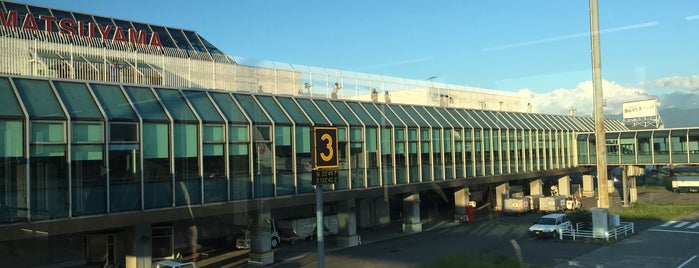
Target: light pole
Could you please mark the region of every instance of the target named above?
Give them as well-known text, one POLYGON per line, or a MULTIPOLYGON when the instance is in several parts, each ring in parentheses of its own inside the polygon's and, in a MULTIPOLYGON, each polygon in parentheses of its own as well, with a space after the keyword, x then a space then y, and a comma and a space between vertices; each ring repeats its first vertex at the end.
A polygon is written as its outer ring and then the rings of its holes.
POLYGON ((593 90, 594 121, 595 125, 596 150, 597 154, 596 160, 597 170, 598 192, 598 207, 606 209, 609 209, 609 200, 607 176, 607 166, 605 137, 604 120, 604 102, 602 88, 601 66, 600 45, 598 7, 597 0, 590 0, 590 23, 592 54, 593 90))

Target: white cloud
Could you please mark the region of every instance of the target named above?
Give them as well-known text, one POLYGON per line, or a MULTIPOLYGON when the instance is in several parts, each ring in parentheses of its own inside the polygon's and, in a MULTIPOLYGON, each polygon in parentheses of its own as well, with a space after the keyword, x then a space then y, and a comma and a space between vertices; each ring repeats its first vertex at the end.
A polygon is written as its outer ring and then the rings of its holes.
MULTIPOLYGON (((593 86, 591 81, 580 82, 575 88, 560 88, 551 92, 543 93, 535 93, 528 89, 522 89, 518 92, 522 97, 531 99, 533 104, 532 112, 551 114, 568 114, 571 108, 576 110, 576 115, 581 116, 588 116, 592 114, 593 108, 593 86)), ((632 87, 627 87, 608 81, 602 81, 603 95, 606 105, 604 109, 606 114, 621 114, 622 103, 632 101, 655 98, 643 89, 632 87)))
POLYGON ((694 75, 690 77, 683 77, 677 76, 669 77, 665 77, 657 79, 654 84, 659 87, 664 88, 686 89, 693 90, 699 89, 699 75, 694 75))

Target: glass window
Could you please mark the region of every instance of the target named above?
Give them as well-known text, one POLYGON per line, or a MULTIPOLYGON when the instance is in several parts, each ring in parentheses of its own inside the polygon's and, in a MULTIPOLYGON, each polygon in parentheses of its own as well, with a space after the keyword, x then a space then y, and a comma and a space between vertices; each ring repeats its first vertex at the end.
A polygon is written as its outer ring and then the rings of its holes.
POLYGON ((211 97, 219 108, 219 109, 226 117, 229 123, 247 123, 247 120, 245 116, 235 103, 229 94, 223 93, 210 93, 211 97))
POLYGON ((184 30, 183 31, 184 33, 191 45, 194 50, 198 52, 206 52, 206 48, 204 46, 200 41, 195 32, 184 30))
POLYGON ((177 184, 179 184, 175 191, 176 205, 188 205, 201 203, 201 183, 199 174, 198 147, 199 142, 198 133, 198 128, 196 124, 174 124, 174 131, 175 179, 177 184))
MULTIPOLYGON (((325 125, 330 124, 323 115, 309 99, 304 99, 300 98, 295 100, 310 118, 314 125, 325 125)), ((323 111, 327 114, 332 112, 336 118, 338 122, 333 124, 338 125, 344 125, 344 123, 335 112, 334 110, 330 111, 323 111)), ((279 98, 280 102, 284 105, 283 99, 287 98, 279 98)), ((328 117, 332 117, 329 114, 328 117)), ((289 111, 289 109, 286 110, 289 111)))
MULTIPOLYGON (((362 124, 359 120, 345 104, 344 102, 336 101, 331 101, 331 104, 336 108, 339 113, 347 122, 350 126, 361 126, 362 124)), ((318 103, 320 107, 323 102, 318 101, 318 103)), ((326 108, 322 107, 321 106, 321 110, 326 111, 326 108)))
POLYGON ((369 113, 364 110, 360 104, 360 103, 353 102, 349 102, 348 105, 351 109, 364 124, 367 127, 378 127, 378 124, 374 121, 369 113))
POLYGON ((162 120, 164 121, 168 119, 162 107, 155 97, 153 93, 150 88, 139 87, 125 86, 124 89, 132 100, 140 115, 144 120, 162 120))
MULTIPOLYGON (((283 97, 276 97, 277 100, 291 117, 296 124, 310 125, 310 122, 303 111, 296 104, 291 98, 283 97)), ((315 108, 312 108, 311 111, 315 111, 316 115, 320 115, 315 108)), ((317 123, 326 124, 325 120, 323 119, 317 123)))
POLYGON ((230 126, 229 129, 229 141, 232 142, 247 142, 249 141, 248 128, 247 126, 230 126))
MULTIPOLYGON (((328 101, 322 100, 314 100, 313 102, 317 105, 320 110, 330 120, 331 124, 336 125, 346 125, 345 121, 342 118, 328 101)), ((312 100, 304 99, 297 99, 302 106, 307 110, 306 105, 310 104, 312 100), (303 104, 307 102, 309 104, 303 104)))
POLYGON ((67 109, 72 118, 98 119, 102 119, 102 116, 86 85, 82 83, 78 83, 55 81, 54 85, 67 109))
POLYGON ((186 97, 190 102, 199 116, 204 122, 217 123, 224 123, 223 119, 217 110, 216 110, 207 96, 205 92, 201 91, 186 91, 185 89, 184 93, 186 97))
POLYGON ((118 86, 110 85, 92 84, 93 91, 102 105, 107 115, 110 120, 136 120, 137 117, 123 94, 118 86))
POLYGON ((31 118, 66 118, 55 95, 48 82, 48 81, 33 80, 27 79, 15 79, 14 81, 20 96, 23 101, 28 113, 31 118))
POLYGON ((399 105, 393 104, 387 104, 400 120, 408 127, 416 127, 418 126, 415 122, 399 105))
POLYGON ((172 36, 175 43, 180 49, 187 50, 192 50, 192 48, 189 44, 184 35, 180 29, 167 28, 168 33, 172 36))
POLYGON ((43 123, 36 122, 31 123, 31 142, 36 143, 65 143, 65 131, 63 122, 58 123, 42 122, 43 123))
POLYGON ((198 120, 187 104, 182 96, 179 91, 170 89, 156 89, 157 93, 172 117, 178 121, 187 121, 191 122, 198 120))
POLYGON ((100 123, 79 123, 75 122, 77 123, 73 123, 72 134, 72 142, 76 143, 85 142, 91 142, 102 143, 104 140, 103 125, 100 123))
POLYGON ((241 106, 245 112, 248 116, 254 123, 267 124, 272 123, 267 117, 263 111, 257 104, 255 100, 249 95, 233 94, 234 97, 241 106))
POLYGON ((169 34, 165 29, 164 27, 153 25, 151 24, 150 26, 153 31, 157 33, 163 46, 163 47, 176 48, 176 47, 172 39, 169 34))
POLYGON ((23 158, 24 150, 24 125, 22 121, 0 121, 0 190, 0 200, 3 206, 3 213, 0 213, 0 223, 9 223, 26 219, 26 211, 28 207, 24 198, 26 186, 26 161, 19 161, 23 158))
POLYGON ((94 144, 92 145, 84 144, 72 146, 71 173, 73 194, 72 195, 72 212, 73 216, 101 214, 106 213, 107 209, 106 200, 107 200, 106 189, 106 174, 102 172, 105 168, 103 162, 104 146, 100 144, 94 144))
POLYGON ((119 142, 128 143, 138 143, 138 125, 135 123, 110 123, 110 143, 115 143, 119 142))
POLYGON ((256 97, 262 106, 276 124, 291 124, 291 122, 285 113, 271 96, 256 96, 256 97))
POLYGON ((419 127, 429 128, 431 125, 425 121, 419 113, 415 110, 413 106, 401 106, 403 107, 405 112, 417 123, 419 127))
POLYGON ((4 77, 0 77, 0 114, 6 116, 10 116, 23 117, 23 113, 16 98, 9 82, 9 79, 4 77))

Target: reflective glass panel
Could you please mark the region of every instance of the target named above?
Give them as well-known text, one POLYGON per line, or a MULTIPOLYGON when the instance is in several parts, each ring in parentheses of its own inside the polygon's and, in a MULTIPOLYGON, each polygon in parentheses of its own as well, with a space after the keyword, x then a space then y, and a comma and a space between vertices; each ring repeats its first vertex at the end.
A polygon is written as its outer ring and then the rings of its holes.
POLYGON ((247 119, 238 106, 233 100, 229 94, 223 93, 209 93, 221 112, 225 115, 229 123, 247 123, 247 119))
POLYGON ((102 105, 107 115, 110 120, 135 120, 137 119, 136 115, 118 86, 110 85, 92 84, 93 91, 102 105))
POLYGON ((10 116, 23 117, 23 113, 15 96, 8 79, 4 77, 0 77, 0 113, 4 116, 10 116))
POLYGON ((276 124, 291 124, 291 122, 285 113, 271 96, 256 96, 257 99, 273 120, 276 124))
POLYGON ((168 119, 162 107, 155 97, 153 93, 150 88, 138 87, 125 86, 124 89, 132 100, 138 111, 141 117, 146 120, 162 120, 164 121, 168 119))
POLYGON ((33 80, 27 79, 15 79, 15 84, 30 117, 35 119, 42 118, 66 118, 53 91, 50 86, 48 81, 33 80))
POLYGON ((214 107, 205 92, 201 91, 189 91, 185 90, 184 93, 186 97, 190 102, 199 116, 204 122, 211 123, 224 123, 223 119, 219 113, 214 107))
POLYGON ((71 118, 88 119, 102 119, 102 116, 92 96, 84 83, 78 83, 55 81, 54 85, 71 117, 71 118))
POLYGON ((155 90, 163 103, 168 110, 173 119, 177 121, 188 121, 193 122, 198 121, 194 114, 189 107, 182 96, 179 91, 175 90, 167 89, 159 89, 161 88, 155 90))

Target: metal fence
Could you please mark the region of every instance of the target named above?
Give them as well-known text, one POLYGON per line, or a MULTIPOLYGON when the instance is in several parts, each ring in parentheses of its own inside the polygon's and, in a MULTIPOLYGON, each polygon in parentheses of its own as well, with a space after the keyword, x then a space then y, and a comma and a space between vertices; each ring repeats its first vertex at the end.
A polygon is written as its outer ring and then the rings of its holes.
POLYGON ((18 75, 51 77, 188 88, 197 88, 260 92, 278 94, 298 94, 316 97, 333 97, 370 100, 372 91, 391 97, 391 102, 510 111, 526 111, 529 100, 523 100, 514 93, 434 82, 429 80, 416 80, 270 61, 266 61, 196 52, 184 56, 181 50, 170 48, 158 49, 124 44, 98 39, 86 40, 82 37, 73 37, 73 42, 58 33, 39 33, 2 29, 0 39, 0 72, 18 75))

